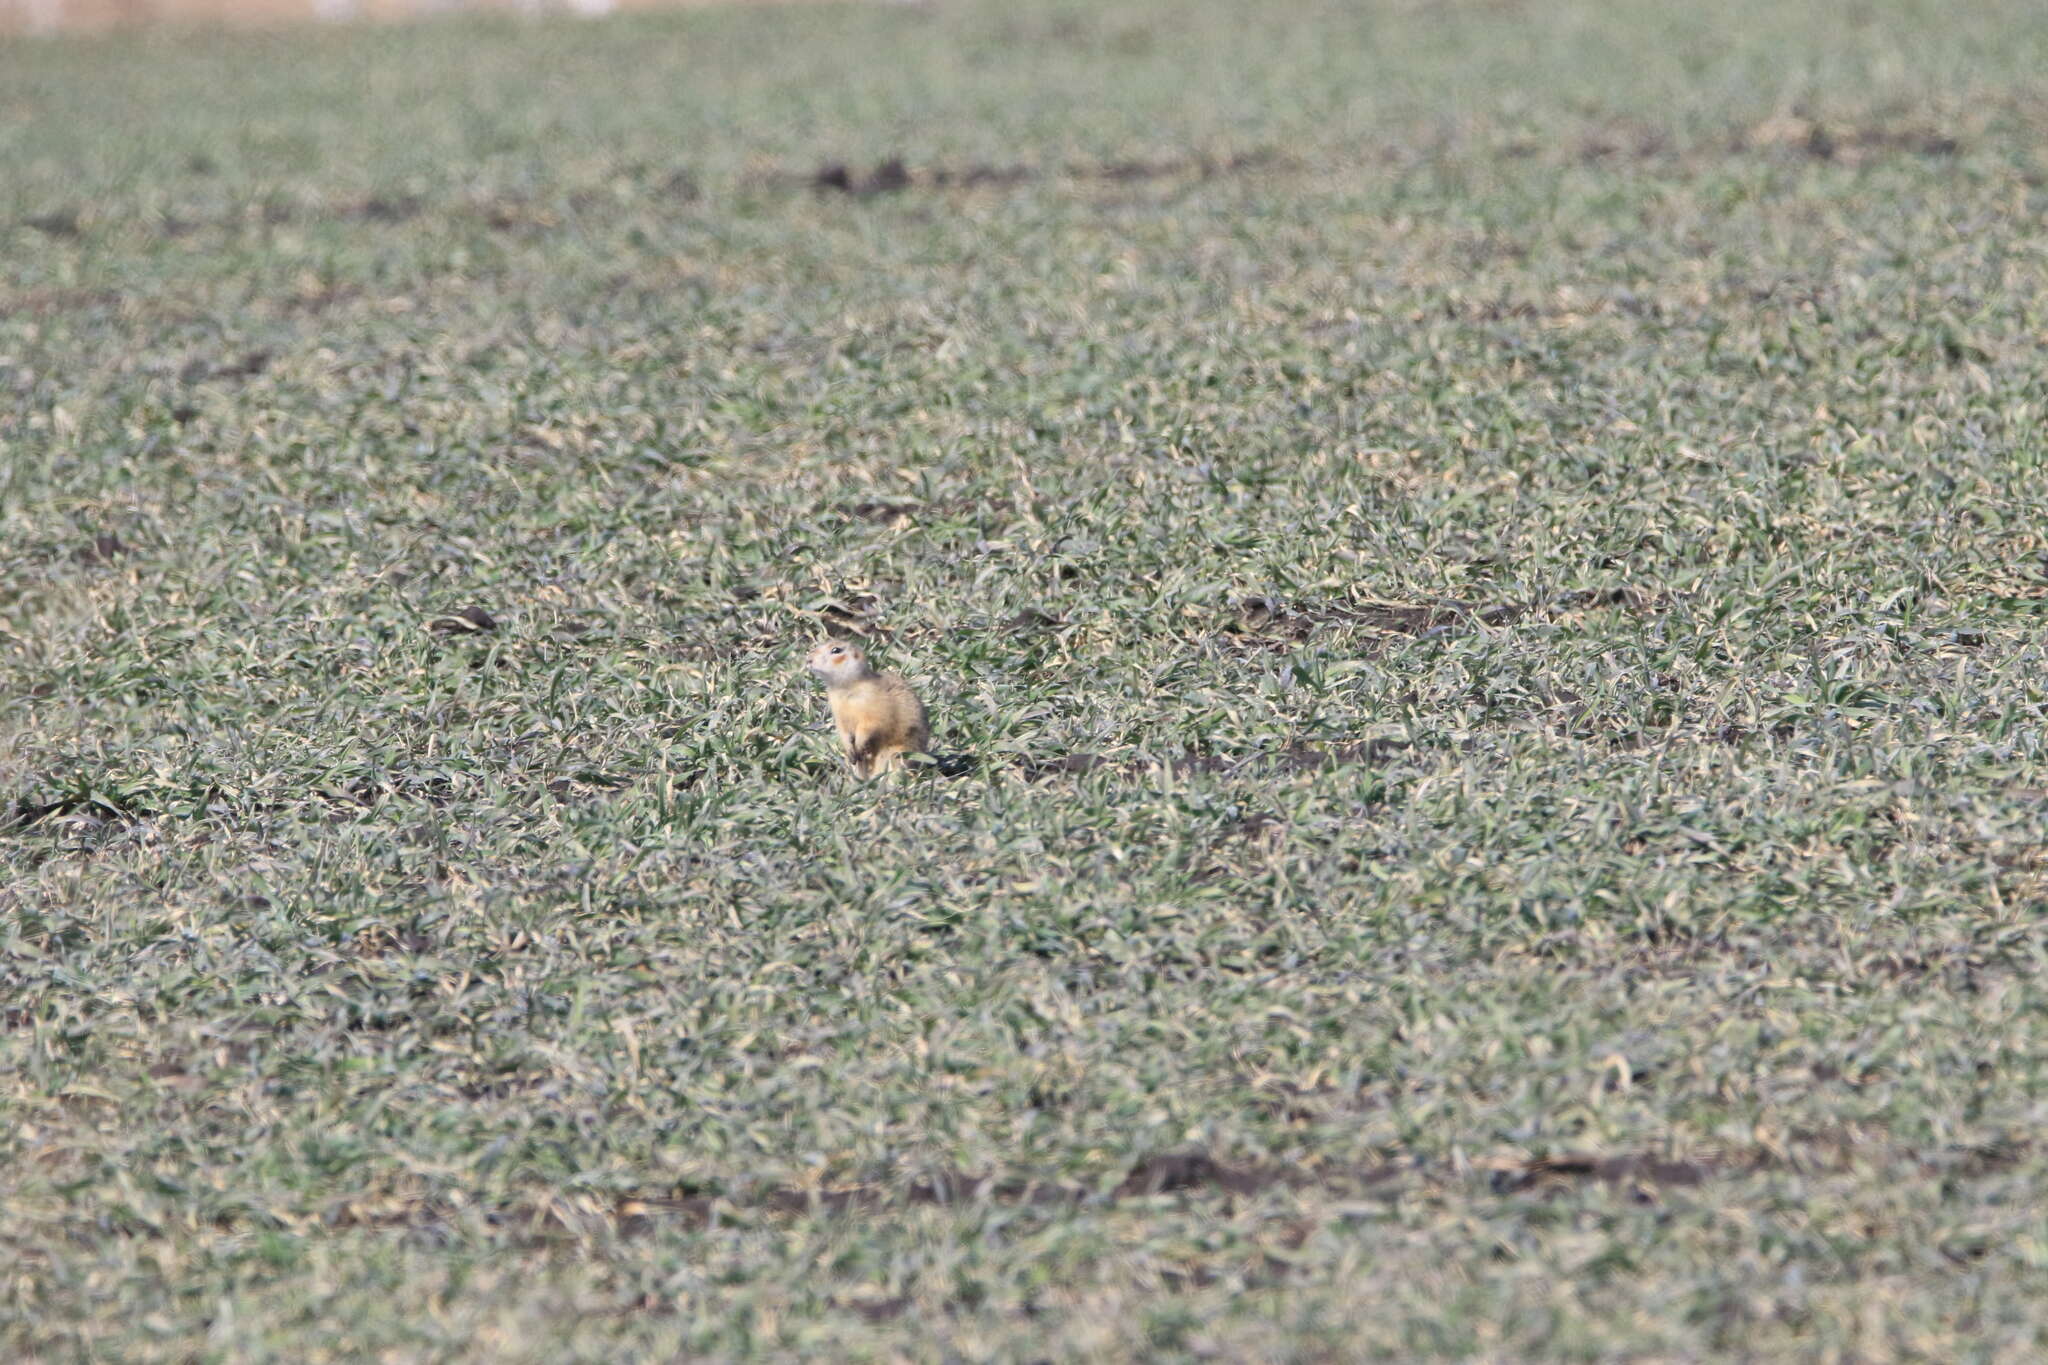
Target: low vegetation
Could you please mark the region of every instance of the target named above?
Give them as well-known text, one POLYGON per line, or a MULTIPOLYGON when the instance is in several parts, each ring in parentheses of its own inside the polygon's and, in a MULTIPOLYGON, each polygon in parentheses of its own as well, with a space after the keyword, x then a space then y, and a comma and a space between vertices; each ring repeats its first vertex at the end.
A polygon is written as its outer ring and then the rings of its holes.
POLYGON ((0 1340, 9 1359, 1279 1358, 2023 1360, 2043 1349, 2048 991, 2042 982, 2048 287, 2048 13, 2027 4, 1140 3, 737 8, 605 21, 23 43, 0 51, 0 1256, 0 1340), (832 633, 858 637, 931 703, 938 755, 917 775, 866 785, 843 772, 803 651, 832 633))

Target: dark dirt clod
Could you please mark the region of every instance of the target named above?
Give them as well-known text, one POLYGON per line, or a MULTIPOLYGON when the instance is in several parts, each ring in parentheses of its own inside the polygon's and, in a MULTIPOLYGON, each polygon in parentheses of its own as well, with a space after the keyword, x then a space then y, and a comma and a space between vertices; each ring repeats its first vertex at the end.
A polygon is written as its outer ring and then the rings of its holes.
POLYGON ((1000 625, 1000 629, 1013 634, 1028 633, 1057 628, 1065 624, 1061 618, 1036 608, 1026 608, 1005 619, 1000 625))
POLYGON ((1510 1193, 1581 1180, 1592 1180, 1607 1184, 1664 1187, 1690 1187, 1704 1183, 1717 1169, 1705 1163, 1658 1158, 1637 1154, 1603 1157, 1581 1154, 1568 1154, 1531 1160, 1519 1167, 1493 1172, 1492 1183, 1497 1192, 1510 1193))
POLYGON ((274 354, 266 348, 248 351, 237 360, 214 371, 214 377, 227 378, 250 378, 261 374, 270 367, 274 354))
POLYGON ((1392 633, 1420 636, 1434 629, 1440 629, 1457 617, 1457 609, 1431 606, 1402 606, 1382 605, 1364 609, 1356 615, 1361 623, 1392 633))
POLYGON ((424 207, 418 198, 409 196, 388 197, 384 196, 372 196, 364 200, 353 209, 351 216, 374 222, 389 223, 402 222, 418 215, 424 207))
POLYGON ((1280 1178, 1269 1172, 1228 1167, 1199 1151, 1149 1157, 1136 1164, 1116 1188, 1115 1195, 1120 1198, 1182 1192, 1211 1188, 1241 1195, 1255 1193, 1280 1182, 1280 1178))
POLYGON ((152 817, 156 812, 131 804, 124 798, 88 796, 63 798, 50 802, 33 802, 26 798, 17 798, 11 815, 0 815, 0 831, 16 831, 25 829, 50 817, 80 814, 111 822, 131 823, 152 817))
POLYGON ((918 510, 917 504, 880 501, 863 501, 848 506, 847 513, 860 520, 893 525, 908 522, 918 510))
POLYGON ((828 602, 820 610, 820 615, 831 624, 865 628, 871 622, 879 605, 879 598, 868 594, 855 594, 844 599, 828 602))
POLYGON ((1223 628, 1234 633, 1258 633, 1274 631, 1299 638, 1306 635, 1313 627, 1313 621, 1305 615, 1291 611, 1284 603, 1272 597, 1256 596, 1242 600, 1234 617, 1226 619, 1223 628))
POLYGON ((450 615, 437 618, 429 624, 434 633, 446 635, 469 635, 495 632, 499 627, 498 621, 485 609, 477 605, 469 605, 450 615))
POLYGON ((1559 609, 1590 608, 1620 606, 1638 610, 1647 609, 1657 605, 1658 599, 1654 592, 1632 585, 1624 585, 1601 589, 1590 589, 1567 592, 1554 599, 1552 606, 1559 609))
POLYGON ((810 187, 821 192, 835 192, 863 198, 906 190, 914 184, 913 177, 902 158, 892 157, 880 163, 867 175, 858 174, 844 163, 834 162, 822 164, 810 177, 810 187))
POLYGON ((74 560, 82 565, 94 566, 107 564, 129 553, 129 547, 116 533, 102 533, 95 536, 89 544, 80 547, 72 553, 74 560))
POLYGON ((910 186, 911 177, 903 161, 898 158, 891 158, 878 166, 862 188, 865 193, 875 194, 899 191, 910 186))
POLYGON ((856 1300, 843 1305, 868 1322, 877 1323, 889 1321, 901 1316, 911 1306, 912 1300, 904 1295, 890 1298, 874 1300, 856 1300))
POLYGON ((39 803, 22 798, 16 801, 12 809, 0 822, 0 831, 25 829, 50 815, 60 813, 66 808, 63 802, 39 803))
POLYGON ((1831 125, 1795 116, 1772 119, 1734 134, 1729 143, 1736 151, 1781 149, 1819 161, 1860 160, 1873 153, 1896 152, 1931 158, 1947 158, 1960 154, 1963 145, 1957 137, 1921 126, 1855 125, 1831 125))
POLYGON ((1993 1174, 2012 1168, 2033 1153, 2035 1145, 2023 1138, 2001 1138, 1990 1142, 1965 1146, 1955 1149, 1955 1171, 1966 1176, 1981 1176, 1993 1174))
POLYGON ((237 358, 217 365, 203 357, 193 357, 179 371, 180 382, 190 386, 211 378, 228 379, 250 378, 261 374, 270 366, 273 356, 269 349, 250 350, 237 358))
POLYGON ((80 215, 75 211, 66 210, 25 217, 22 221, 24 225, 52 237, 73 238, 80 236, 82 231, 80 215))
MULTIPOLYGON (((867 197, 922 187, 933 189, 1013 185, 1036 179, 1064 177, 1069 180, 1128 184, 1186 176, 1212 178, 1290 164, 1288 156, 1271 149, 1259 149, 1220 159, 1199 155, 1151 160, 1126 160, 1074 165, 1052 172, 1020 164, 970 163, 959 167, 933 166, 913 172, 901 158, 888 158, 864 176, 844 162, 825 162, 803 180, 814 190, 867 197)), ((776 177, 782 183, 790 183, 790 177, 776 177)))

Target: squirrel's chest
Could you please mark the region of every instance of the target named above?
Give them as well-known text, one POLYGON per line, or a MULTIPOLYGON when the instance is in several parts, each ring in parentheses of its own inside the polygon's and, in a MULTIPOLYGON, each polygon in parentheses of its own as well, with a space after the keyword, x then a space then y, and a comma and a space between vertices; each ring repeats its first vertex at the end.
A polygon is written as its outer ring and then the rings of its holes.
POLYGON ((852 728, 871 723, 883 717, 887 711, 885 700, 879 689, 863 685, 828 691, 827 698, 834 720, 843 729, 852 728))

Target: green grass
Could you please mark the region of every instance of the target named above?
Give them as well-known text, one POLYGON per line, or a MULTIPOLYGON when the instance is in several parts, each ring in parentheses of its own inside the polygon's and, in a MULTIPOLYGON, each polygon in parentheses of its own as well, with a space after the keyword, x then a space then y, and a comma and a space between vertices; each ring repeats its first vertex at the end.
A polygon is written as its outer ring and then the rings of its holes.
POLYGON ((2028 3, 1284 5, 857 6, 265 36, 18 43, 0 52, 0 1352, 11 1359, 1622 1359, 2031 1360, 2048 1344, 2048 986, 2043 985, 2048 413, 2048 12, 2028 3), (828 630, 860 633, 930 701, 944 770, 868 787, 842 775, 802 652, 828 630), (896 157, 909 185, 868 194, 812 186, 836 162, 861 191, 896 157))

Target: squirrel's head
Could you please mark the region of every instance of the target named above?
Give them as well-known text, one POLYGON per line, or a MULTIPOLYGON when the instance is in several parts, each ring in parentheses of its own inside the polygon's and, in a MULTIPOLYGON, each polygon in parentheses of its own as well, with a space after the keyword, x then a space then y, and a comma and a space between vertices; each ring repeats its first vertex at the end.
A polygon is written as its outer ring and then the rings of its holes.
POLYGON ((834 639, 818 645, 810 653, 807 663, 810 670, 829 684, 840 684, 854 681, 868 675, 871 669, 864 651, 852 642, 834 639))

